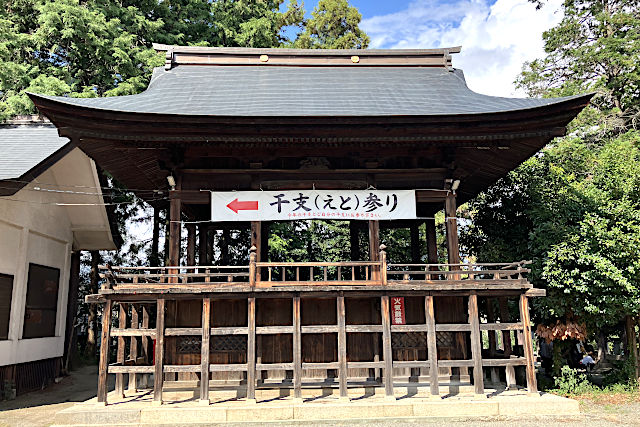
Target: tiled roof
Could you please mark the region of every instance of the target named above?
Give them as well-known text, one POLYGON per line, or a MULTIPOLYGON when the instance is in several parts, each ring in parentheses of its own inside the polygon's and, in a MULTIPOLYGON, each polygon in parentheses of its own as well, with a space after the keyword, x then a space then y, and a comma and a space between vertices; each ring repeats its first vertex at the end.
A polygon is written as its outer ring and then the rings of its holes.
POLYGON ((67 138, 59 137, 56 127, 52 125, 38 124, 34 125, 0 126, 0 180, 13 179, 18 179, 48 159, 55 154, 70 142, 67 138))
POLYGON ((557 103, 571 98, 535 99, 494 97, 475 93, 468 88, 461 70, 450 71, 443 67, 397 67, 269 66, 253 65, 235 66, 179 65, 169 70, 159 68, 155 70, 149 88, 141 94, 106 98, 75 98, 40 96, 65 103, 89 108, 124 112, 207 116, 284 117, 307 116, 429 116, 479 114, 523 110, 557 103))

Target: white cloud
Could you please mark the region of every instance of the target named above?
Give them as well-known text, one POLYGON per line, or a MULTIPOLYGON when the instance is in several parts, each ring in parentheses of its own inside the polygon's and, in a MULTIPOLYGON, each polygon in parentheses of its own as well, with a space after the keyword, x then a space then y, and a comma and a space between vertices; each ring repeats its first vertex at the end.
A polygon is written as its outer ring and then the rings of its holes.
POLYGON ((392 14, 377 16, 363 20, 361 27, 371 36, 371 48, 424 48, 462 46, 462 52, 453 56, 454 67, 463 69, 469 87, 477 92, 499 96, 525 96, 514 88, 513 82, 519 73, 524 62, 543 56, 542 32, 558 24, 562 17, 560 6, 563 0, 551 0, 540 10, 526 0, 498 0, 490 6, 490 0, 456 0, 445 2, 441 0, 415 0, 404 10, 392 14))

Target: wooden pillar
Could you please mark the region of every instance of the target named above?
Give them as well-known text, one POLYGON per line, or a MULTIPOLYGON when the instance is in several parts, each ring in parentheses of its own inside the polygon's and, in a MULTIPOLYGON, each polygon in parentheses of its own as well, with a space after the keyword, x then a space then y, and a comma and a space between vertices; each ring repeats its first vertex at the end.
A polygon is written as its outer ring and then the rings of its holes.
POLYGON ((109 351, 110 333, 111 322, 112 302, 109 298, 105 303, 102 318, 102 328, 100 352, 98 385, 97 400, 100 403, 107 404, 107 375, 109 351))
POLYGON ((347 351, 346 320, 346 316, 344 295, 341 291, 340 294, 337 298, 337 309, 338 331, 338 343, 339 383, 340 398, 348 398, 347 381, 347 351))
MULTIPOLYGON (((138 344, 137 337, 133 336, 130 339, 130 346, 129 359, 134 361, 136 363, 138 356, 138 344)), ((139 329, 139 317, 138 313, 137 306, 133 304, 130 304, 131 310, 131 329, 139 329)), ((137 373, 128 373, 129 381, 128 390, 134 394, 137 390, 137 373)))
POLYGON ((410 230, 411 257, 412 263, 420 263, 420 248, 419 231, 420 221, 416 220, 411 223, 410 230))
MULTIPOLYGON (((152 340, 149 336, 141 336, 142 352, 144 359, 145 364, 149 364, 151 361, 151 353, 150 349, 152 340)), ((149 310, 147 305, 143 303, 142 308, 142 329, 149 329, 150 319, 149 310)), ((147 388, 149 384, 150 374, 142 374, 141 388, 147 388)))
MULTIPOLYGON (((496 354, 497 346, 497 331, 492 330, 488 330, 489 357, 494 358, 496 354)), ((487 319, 488 323, 495 323, 494 304, 493 305, 494 300, 491 298, 486 298, 487 319)), ((499 383, 499 372, 497 367, 490 367, 489 370, 491 383, 495 384, 499 383)))
POLYGON ((255 296, 252 294, 248 299, 248 326, 247 349, 247 400, 255 402, 256 372, 256 320, 255 313, 256 309, 255 302, 255 296))
POLYGON ((67 298, 68 303, 66 319, 64 352, 63 357, 63 372, 68 373, 71 366, 70 362, 73 357, 74 352, 73 350, 75 341, 75 323, 77 312, 78 293, 80 278, 81 251, 73 251, 71 255, 70 265, 68 297, 67 298))
POLYGON ((162 397, 164 361, 164 342, 165 320, 165 299, 161 298, 157 300, 156 331, 155 359, 154 380, 154 402, 158 404, 162 404, 162 397))
POLYGON ((425 310, 427 329, 427 349, 429 366, 430 384, 430 393, 434 396, 439 396, 438 364, 437 346, 436 327, 433 296, 427 295, 425 298, 425 310))
MULTIPOLYGON (((379 261, 380 239, 380 234, 379 221, 374 220, 368 221, 369 241, 369 255, 371 261, 379 261)), ((379 268, 373 267, 371 271, 371 280, 380 280, 380 273, 379 268)))
POLYGON ((222 229, 222 233, 219 241, 220 245, 219 249, 221 257, 220 262, 221 265, 229 265, 230 261, 229 250, 229 244, 231 239, 230 232, 229 228, 226 227, 222 229))
POLYGON ((196 224, 186 224, 187 234, 187 257, 186 262, 188 266, 196 266, 196 224))
POLYGON ((389 295, 383 295, 381 298, 381 312, 383 331, 383 343, 384 373, 385 394, 387 399, 395 399, 393 385, 393 362, 392 357, 391 334, 390 307, 389 295))
POLYGON ((208 224, 202 223, 198 225, 198 265, 205 266, 210 265, 207 258, 208 238, 208 224))
MULTIPOLYGON (((125 360, 125 338, 122 336, 118 336, 117 341, 117 363, 122 366, 125 360)), ((119 305, 118 328, 122 329, 126 329, 126 319, 127 315, 126 312, 127 304, 120 302, 119 305)), ((116 380, 115 389, 116 395, 120 398, 124 397, 124 374, 118 373, 116 376, 116 380)))
POLYGON ((265 262, 269 260, 269 243, 270 223, 262 220, 261 225, 261 233, 260 254, 258 260, 265 262))
POLYGON ((425 220, 426 241, 427 245, 427 263, 432 264, 437 264, 438 262, 437 239, 435 219, 433 218, 429 218, 425 220))
POLYGON ((484 381, 482 365, 482 348, 481 333, 479 325, 478 307, 477 300, 477 294, 473 290, 469 297, 469 320, 471 331, 471 346, 473 365, 474 391, 476 395, 484 395, 484 381))
POLYGON ((530 393, 538 393, 535 372, 533 349, 531 326, 529 312, 528 299, 526 295, 521 294, 520 299, 520 309, 521 319, 523 326, 523 334, 524 342, 523 344, 526 361, 526 366, 527 388, 530 393))
MULTIPOLYGON (((169 257, 169 266, 179 266, 180 262, 181 224, 181 200, 179 191, 170 191, 170 214, 169 257)), ((171 278, 170 282, 175 283, 179 282, 177 277, 175 278, 171 278)), ((175 274, 179 271, 177 270, 169 270, 175 274)))
MULTIPOLYGON (((261 262, 261 257, 262 233, 262 227, 260 221, 251 221, 251 246, 256 248, 255 252, 256 256, 256 262, 261 262)), ((259 281, 261 280, 261 268, 256 268, 256 280, 259 281)))
POLYGON ((301 326, 301 305, 300 296, 297 292, 293 298, 293 362, 294 368, 293 372, 294 378, 294 399, 302 399, 301 385, 302 383, 302 349, 301 326))
POLYGON ((350 219, 349 224, 350 248, 350 257, 351 261, 355 261, 360 260, 359 233, 359 229, 358 229, 356 221, 350 219))
POLYGON ((210 403, 209 398, 209 386, 210 364, 210 335, 211 303, 211 298, 203 298, 202 313, 202 327, 201 350, 200 390, 200 403, 208 405, 210 403))
POLYGON ((451 192, 449 192, 446 197, 445 202, 445 215, 446 219, 445 222, 446 226, 447 244, 448 260, 449 264, 459 264, 460 260, 456 212, 457 208, 455 194, 451 192))

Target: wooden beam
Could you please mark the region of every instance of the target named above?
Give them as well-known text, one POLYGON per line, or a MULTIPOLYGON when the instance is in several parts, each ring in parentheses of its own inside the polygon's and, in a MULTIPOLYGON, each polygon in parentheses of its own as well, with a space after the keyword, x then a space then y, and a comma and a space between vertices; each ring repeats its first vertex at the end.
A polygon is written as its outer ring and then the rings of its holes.
POLYGON ((346 319, 345 302, 343 293, 341 292, 337 299, 337 309, 338 331, 338 344, 339 384, 340 398, 348 398, 347 383, 347 350, 346 319))
POLYGON ((523 334, 524 342, 523 344, 525 356, 527 363, 526 368, 527 386, 529 393, 538 393, 535 371, 532 339, 531 326, 529 314, 528 298, 523 293, 520 297, 520 313, 523 326, 523 334))
POLYGON ((427 348, 429 368, 430 384, 430 393, 435 396, 439 396, 438 364, 436 328, 434 306, 434 297, 428 294, 425 298, 425 310, 427 330, 427 348))
MULTIPOLYGON (((117 339, 117 355, 116 357, 117 363, 121 365, 124 364, 125 356, 125 338, 120 335, 117 339)), ((118 323, 120 329, 126 329, 126 320, 127 316, 126 312, 127 304, 120 302, 119 305, 119 310, 118 323)), ((115 394, 120 398, 124 397, 124 374, 116 374, 115 394)))
POLYGON ((383 343, 384 375, 385 395, 387 399, 395 399, 394 395, 393 380, 393 361, 392 357, 391 334, 390 307, 389 296, 385 294, 386 295, 381 296, 381 312, 383 331, 383 343))
POLYGON ((162 394, 164 370, 164 341, 165 319, 165 299, 160 297, 157 301, 156 330, 155 361, 154 378, 154 401, 158 404, 162 404, 162 394))
POLYGON ((301 302, 299 292, 293 295, 293 330, 293 360, 294 368, 293 372, 294 380, 294 399, 302 399, 301 384, 302 386, 302 347, 301 324, 301 302))
POLYGON ((211 302, 211 298, 203 298, 202 303, 202 318, 201 353, 200 376, 200 403, 209 404, 209 386, 210 364, 210 336, 211 302))
POLYGON ((111 321, 112 301, 108 299, 105 303, 102 318, 102 328, 100 352, 98 385, 97 401, 106 405, 107 403, 107 375, 109 352, 110 333, 111 321))
POLYGON ((482 349, 481 332, 479 326, 479 322, 477 296, 473 291, 469 297, 469 321, 471 328, 471 345, 473 365, 474 391, 476 395, 484 395, 484 381, 482 361, 482 349))
POLYGON ((252 294, 248 299, 248 326, 247 349, 247 399, 251 401, 255 401, 256 373, 256 319, 255 315, 256 311, 255 300, 255 296, 252 294))
MULTIPOLYGON (((130 339, 130 344, 129 359, 133 360, 137 360, 138 356, 138 342, 136 336, 132 336, 130 339)), ((137 329, 139 326, 139 320, 138 309, 135 304, 130 304, 131 310, 131 328, 137 329)), ((128 391, 135 393, 137 390, 137 377, 136 373, 129 373, 129 378, 128 391)))

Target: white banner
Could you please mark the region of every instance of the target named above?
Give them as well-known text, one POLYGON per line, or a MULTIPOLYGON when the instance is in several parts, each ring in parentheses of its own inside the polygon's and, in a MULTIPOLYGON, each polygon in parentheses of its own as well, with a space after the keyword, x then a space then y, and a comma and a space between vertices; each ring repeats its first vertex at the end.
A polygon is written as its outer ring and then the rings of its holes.
POLYGON ((347 220, 371 220, 416 219, 415 190, 292 190, 290 191, 261 191, 211 192, 211 221, 278 221, 308 219, 347 220))

